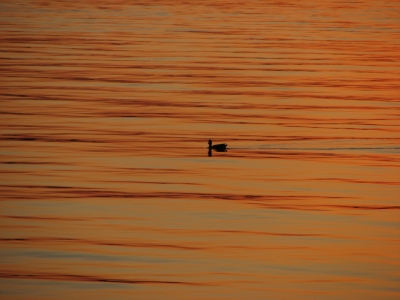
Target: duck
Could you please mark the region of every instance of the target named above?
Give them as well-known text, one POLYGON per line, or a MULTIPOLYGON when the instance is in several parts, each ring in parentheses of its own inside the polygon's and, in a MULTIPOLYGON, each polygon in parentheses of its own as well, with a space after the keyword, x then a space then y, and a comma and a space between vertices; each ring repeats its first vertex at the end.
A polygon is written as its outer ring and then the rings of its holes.
POLYGON ((212 141, 211 138, 208 142, 209 148, 209 150, 214 150, 218 152, 225 152, 227 151, 226 147, 227 149, 227 144, 223 143, 225 144, 220 144, 212 145, 212 141))

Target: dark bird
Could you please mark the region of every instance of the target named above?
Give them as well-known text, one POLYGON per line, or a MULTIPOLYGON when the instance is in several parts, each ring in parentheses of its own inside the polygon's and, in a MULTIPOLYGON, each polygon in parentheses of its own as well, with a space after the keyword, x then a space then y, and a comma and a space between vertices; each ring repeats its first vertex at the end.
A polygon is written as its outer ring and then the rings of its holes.
POLYGON ((209 150, 211 151, 211 149, 216 151, 219 152, 225 152, 227 151, 226 147, 227 149, 227 144, 220 144, 212 145, 212 141, 211 138, 208 142, 209 146, 209 150))

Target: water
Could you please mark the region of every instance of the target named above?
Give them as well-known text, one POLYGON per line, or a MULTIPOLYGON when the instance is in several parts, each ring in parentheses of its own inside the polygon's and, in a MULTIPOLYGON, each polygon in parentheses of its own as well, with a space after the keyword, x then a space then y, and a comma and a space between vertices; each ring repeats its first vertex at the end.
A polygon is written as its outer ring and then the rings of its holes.
POLYGON ((3 1, 0 5, 1 33, 1 106, 0 297, 7 299, 398 299, 400 295, 400 136, 399 69, 400 4, 396 1, 360 1, 347 3, 340 1, 175 1, 19 1, 3 1), (208 154, 207 143, 210 138, 216 143, 228 143, 228 151, 208 154))

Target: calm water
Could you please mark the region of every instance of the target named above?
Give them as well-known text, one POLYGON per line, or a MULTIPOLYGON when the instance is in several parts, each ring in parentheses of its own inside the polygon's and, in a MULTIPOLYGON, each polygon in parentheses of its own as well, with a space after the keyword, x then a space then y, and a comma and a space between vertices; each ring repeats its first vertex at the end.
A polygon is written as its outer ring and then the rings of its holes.
POLYGON ((0 111, 1 164, 0 205, 0 298, 11 299, 400 299, 400 1, 185 1, 181 0, 139 1, 107 0, 57 1, 9 0, 0 3, 1 52, 0 111), (207 156, 207 141, 211 138, 216 143, 228 143, 228 151, 207 156))

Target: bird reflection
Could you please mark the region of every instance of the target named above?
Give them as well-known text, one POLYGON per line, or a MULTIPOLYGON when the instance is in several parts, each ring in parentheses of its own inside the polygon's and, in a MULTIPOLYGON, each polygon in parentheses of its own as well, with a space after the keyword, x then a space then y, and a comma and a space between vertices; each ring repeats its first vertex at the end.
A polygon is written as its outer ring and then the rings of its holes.
POLYGON ((220 144, 212 145, 212 141, 211 138, 208 142, 209 147, 208 148, 208 156, 212 156, 212 150, 216 151, 217 152, 227 152, 227 144, 220 144))

